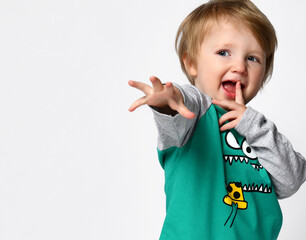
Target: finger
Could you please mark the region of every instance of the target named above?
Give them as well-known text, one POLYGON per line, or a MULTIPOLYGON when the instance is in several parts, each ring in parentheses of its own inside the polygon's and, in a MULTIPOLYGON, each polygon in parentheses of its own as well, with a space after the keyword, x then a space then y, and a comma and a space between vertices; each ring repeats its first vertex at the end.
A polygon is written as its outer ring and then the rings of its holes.
POLYGON ((178 110, 177 108, 177 112, 183 116, 184 117, 188 119, 192 119, 195 118, 196 114, 192 112, 184 105, 179 105, 178 110))
MULTIPOLYGON (((178 103, 173 99, 172 98, 169 102, 169 106, 174 110, 178 112, 179 114, 188 119, 193 119, 196 115, 196 114, 192 112, 184 105, 183 101, 178 103)), ((165 85, 167 89, 174 92, 175 90, 173 84, 171 82, 167 82, 165 85)))
POLYGON ((143 92, 147 95, 149 94, 152 88, 150 88, 152 87, 144 83, 131 80, 128 83, 130 86, 135 88, 143 92))
POLYGON ((166 82, 165 87, 166 85, 166 89, 169 91, 173 91, 171 92, 174 93, 174 87, 172 83, 170 82, 166 82))
POLYGON ((137 108, 145 104, 146 104, 146 96, 144 96, 138 99, 132 104, 128 110, 131 112, 135 110, 137 108))
POLYGON ((224 109, 229 110, 227 109, 232 110, 233 110, 237 108, 237 103, 232 101, 222 100, 217 100, 213 99, 212 102, 212 103, 217 105, 224 109))
POLYGON ((179 104, 177 104, 174 100, 170 100, 169 103, 169 107, 174 110, 178 112, 179 114, 188 119, 192 119, 196 116, 195 113, 191 112, 183 103, 179 104))
POLYGON ((238 123, 238 122, 239 121, 235 120, 233 121, 232 121, 220 127, 220 131, 225 131, 236 127, 238 123))
POLYGON ((237 118, 237 115, 235 111, 231 111, 229 112, 228 112, 221 116, 219 120, 219 125, 222 126, 226 121, 230 121, 237 118))
POLYGON ((155 91, 162 91, 163 89, 163 85, 159 78, 155 77, 156 76, 151 76, 150 79, 151 83, 152 81, 153 91, 157 92, 155 91))
POLYGON ((244 105, 244 101, 243 94, 241 86, 241 82, 237 82, 236 84, 236 88, 235 101, 239 104, 240 104, 244 105))
POLYGON ((166 84, 166 87, 171 88, 173 87, 173 84, 170 82, 166 82, 165 86, 166 84))

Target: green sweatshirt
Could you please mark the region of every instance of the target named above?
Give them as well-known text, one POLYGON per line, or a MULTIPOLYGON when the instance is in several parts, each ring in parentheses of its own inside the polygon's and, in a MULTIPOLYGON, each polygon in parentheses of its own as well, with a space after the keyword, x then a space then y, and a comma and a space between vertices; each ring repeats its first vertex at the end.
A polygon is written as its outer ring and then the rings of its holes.
MULTIPOLYGON (((159 161, 165 172, 166 215, 160 240, 245 240, 266 240, 277 239, 282 223, 282 215, 277 198, 286 197, 294 193, 305 180, 305 159, 289 147, 285 150, 286 154, 295 155, 295 162, 285 167, 279 166, 270 166, 283 160, 273 161, 273 157, 283 158, 285 154, 277 152, 275 156, 270 157, 272 153, 264 149, 280 143, 281 135, 277 132, 274 143, 262 141, 262 147, 258 147, 257 141, 249 141, 256 143, 254 148, 248 144, 249 136, 242 136, 236 131, 244 132, 246 126, 252 122, 253 126, 249 126, 251 133, 255 125, 254 119, 246 121, 247 115, 237 127, 237 131, 233 129, 223 132, 219 131, 218 119, 226 112, 222 109, 212 104, 210 98, 199 92, 195 87, 190 86, 183 88, 179 87, 184 97, 184 102, 189 109, 197 114, 196 120, 188 120, 179 115, 173 117, 154 112, 159 134, 158 147, 159 161), (284 173, 297 174, 301 177, 297 180, 292 176, 289 182, 284 173), (273 172, 279 173, 273 176, 265 170, 265 165, 273 172), (259 157, 257 151, 261 157, 264 152, 269 158, 259 157), (303 167, 297 170, 297 166, 303 167)), ((249 115, 252 115, 252 109, 248 109, 249 115)), ((288 145, 286 138, 283 144, 288 145)))

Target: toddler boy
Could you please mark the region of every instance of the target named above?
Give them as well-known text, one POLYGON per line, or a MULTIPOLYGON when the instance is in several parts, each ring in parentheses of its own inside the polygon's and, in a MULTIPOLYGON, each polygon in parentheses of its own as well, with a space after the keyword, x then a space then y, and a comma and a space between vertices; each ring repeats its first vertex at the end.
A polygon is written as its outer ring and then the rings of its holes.
POLYGON ((182 22, 177 34, 176 45, 182 68, 191 84, 183 86, 175 85, 169 82, 163 85, 157 77, 151 77, 152 87, 144 83, 129 80, 129 85, 144 92, 145 96, 135 101, 129 110, 134 111, 137 107, 146 104, 152 107, 158 130, 158 157, 165 174, 166 215, 160 239, 164 240, 249 239, 277 239, 282 223, 282 216, 278 201, 295 193, 306 178, 305 160, 302 155, 294 151, 289 141, 277 131, 275 125, 260 113, 244 105, 252 100, 272 73, 274 54, 277 43, 274 28, 266 17, 250 0, 212 0, 197 8, 182 22))

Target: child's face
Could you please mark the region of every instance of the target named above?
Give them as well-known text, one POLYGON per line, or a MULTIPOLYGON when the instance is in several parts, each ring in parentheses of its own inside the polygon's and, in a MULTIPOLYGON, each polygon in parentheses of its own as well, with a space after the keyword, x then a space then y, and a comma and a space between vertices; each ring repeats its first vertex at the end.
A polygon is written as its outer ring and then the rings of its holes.
POLYGON ((196 64, 189 63, 189 73, 195 77, 195 86, 202 91, 214 99, 221 100, 235 100, 235 85, 240 80, 245 103, 249 102, 257 93, 261 87, 265 72, 266 60, 266 55, 256 39, 253 35, 250 30, 241 24, 237 24, 230 21, 222 20, 212 26, 206 34, 202 43, 196 59, 196 64))

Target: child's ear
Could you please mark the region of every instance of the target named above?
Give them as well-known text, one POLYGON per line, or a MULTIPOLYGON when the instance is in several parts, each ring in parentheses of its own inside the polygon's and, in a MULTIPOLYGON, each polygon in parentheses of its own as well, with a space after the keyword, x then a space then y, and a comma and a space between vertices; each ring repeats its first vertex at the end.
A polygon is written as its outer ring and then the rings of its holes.
POLYGON ((196 65, 193 60, 189 57, 187 53, 185 53, 183 59, 184 64, 186 69, 190 76, 195 77, 197 76, 197 69, 196 65))

